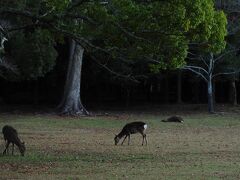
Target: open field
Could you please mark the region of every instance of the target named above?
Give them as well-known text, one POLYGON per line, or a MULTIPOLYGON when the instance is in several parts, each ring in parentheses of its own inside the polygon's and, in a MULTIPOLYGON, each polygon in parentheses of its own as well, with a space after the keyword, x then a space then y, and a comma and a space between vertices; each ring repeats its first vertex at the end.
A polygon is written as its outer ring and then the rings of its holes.
MULTIPOLYGON (((240 179, 240 117, 238 113, 221 115, 197 114, 192 114, 184 115, 185 122, 183 124, 171 123, 164 123, 159 121, 167 116, 160 115, 123 113, 117 116, 104 116, 90 117, 68 118, 49 115, 12 115, 4 114, 0 115, 0 129, 6 124, 14 126, 19 132, 21 138, 25 141, 27 149, 25 157, 21 157, 17 151, 14 156, 9 155, 5 156, 0 155, 0 179, 146 179, 236 179, 240 179), (114 133, 118 133, 124 124, 136 120, 141 120, 148 123, 147 135, 149 146, 141 146, 142 137, 138 134, 131 137, 131 146, 115 146, 113 142, 114 133)), ((4 142, 1 136, 0 143, 0 150, 2 151, 4 147, 4 142)))

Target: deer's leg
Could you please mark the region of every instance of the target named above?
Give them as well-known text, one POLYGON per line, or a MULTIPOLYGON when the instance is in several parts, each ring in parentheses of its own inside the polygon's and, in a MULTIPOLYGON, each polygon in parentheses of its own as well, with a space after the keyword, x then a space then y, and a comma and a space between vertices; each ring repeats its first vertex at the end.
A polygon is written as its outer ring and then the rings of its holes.
MULTIPOLYGON (((5 140, 5 148, 7 145, 7 140, 5 140)), ((8 153, 8 152, 7 151, 7 153, 8 153)))
POLYGON ((124 138, 124 139, 121 144, 122 146, 125 140, 128 135, 127 134, 124 138))
POLYGON ((12 143, 12 156, 14 153, 14 143, 12 143))
POLYGON ((145 142, 147 146, 147 141, 146 134, 144 134, 145 142))
POLYGON ((143 133, 142 135, 143 139, 142 140, 142 147, 144 143, 144 138, 145 140, 144 135, 143 133))
POLYGON ((130 143, 130 133, 128 136, 128 146, 130 143))
MULTIPOLYGON (((7 147, 8 142, 9 141, 5 140, 5 147, 7 147)), ((6 152, 4 153, 9 154, 9 150, 10 149, 6 148, 6 152)), ((10 143, 9 142, 9 144, 10 144, 10 143)))
POLYGON ((147 146, 147 141, 146 134, 144 132, 140 132, 143 138, 142 143, 142 147, 144 143, 144 138, 145 140, 145 142, 147 146))
POLYGON ((145 136, 144 132, 140 132, 140 134, 141 134, 143 139, 142 140, 142 147, 144 143, 145 136))
MULTIPOLYGON (((6 151, 7 153, 8 155, 9 153, 9 146, 6 151)), ((10 146, 10 143, 9 144, 10 146)))
POLYGON ((7 142, 4 152, 3 150, 3 155, 5 155, 9 145, 10 144, 8 140, 7 142))

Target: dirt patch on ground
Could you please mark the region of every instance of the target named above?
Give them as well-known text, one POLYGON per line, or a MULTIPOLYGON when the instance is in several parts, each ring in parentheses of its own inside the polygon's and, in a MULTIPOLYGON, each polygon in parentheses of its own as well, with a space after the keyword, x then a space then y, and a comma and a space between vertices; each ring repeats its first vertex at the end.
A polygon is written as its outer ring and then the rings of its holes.
POLYGON ((46 164, 36 164, 38 165, 30 164, 26 164, 10 163, 3 163, 5 164, 0 163, 0 169, 4 169, 6 171, 11 171, 21 173, 27 174, 38 173, 38 174, 49 171, 51 168, 55 168, 57 167, 56 164, 50 162, 46 164))

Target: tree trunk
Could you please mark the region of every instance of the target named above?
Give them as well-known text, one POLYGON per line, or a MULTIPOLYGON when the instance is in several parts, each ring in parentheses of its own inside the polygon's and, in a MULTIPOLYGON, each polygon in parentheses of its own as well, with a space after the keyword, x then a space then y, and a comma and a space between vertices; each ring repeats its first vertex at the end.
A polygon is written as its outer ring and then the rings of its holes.
POLYGON ((198 80, 196 81, 195 81, 193 85, 195 90, 194 91, 193 95, 194 93, 194 103, 200 104, 198 103, 200 103, 200 97, 199 99, 200 93, 200 81, 198 80))
POLYGON ((169 86, 168 73, 166 73, 165 78, 165 103, 169 104, 169 86))
POLYGON ((83 55, 84 50, 83 47, 79 44, 75 42, 77 41, 71 40, 70 43, 70 52, 68 70, 65 85, 63 97, 61 102, 58 108, 59 108, 61 114, 72 115, 87 115, 89 114, 82 104, 80 95, 81 91, 80 92, 81 78, 81 74, 83 55))
POLYGON ((35 106, 39 105, 39 81, 37 80, 35 80, 34 85, 34 104, 35 106))
POLYGON ((215 89, 216 85, 215 81, 213 81, 212 84, 212 90, 213 94, 212 92, 213 100, 213 106, 215 106, 216 102, 216 95, 215 97, 216 92, 215 94, 216 90, 215 92, 216 88, 215 89))
POLYGON ((125 106, 128 107, 129 107, 130 102, 130 98, 131 90, 128 86, 126 89, 126 97, 125 106))
POLYGON ((209 113, 213 113, 214 112, 213 99, 213 92, 212 83, 212 79, 208 80, 208 109, 209 113))
POLYGON ((230 83, 230 87, 229 98, 231 104, 233 105, 237 105, 237 93, 235 81, 234 79, 231 79, 230 83))
POLYGON ((177 79, 177 103, 180 104, 182 103, 182 71, 180 70, 178 70, 177 79))

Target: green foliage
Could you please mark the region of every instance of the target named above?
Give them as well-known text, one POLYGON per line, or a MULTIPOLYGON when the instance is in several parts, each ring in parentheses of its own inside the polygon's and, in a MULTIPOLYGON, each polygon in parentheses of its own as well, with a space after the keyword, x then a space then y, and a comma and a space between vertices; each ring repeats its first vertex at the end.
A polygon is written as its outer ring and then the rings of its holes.
POLYGON ((56 12, 61 12, 65 10, 69 5, 71 2, 71 0, 46 0, 42 1, 46 4, 46 8, 47 7, 51 10, 55 11, 56 12))
POLYGON ((123 0, 113 0, 111 4, 109 12, 113 17, 110 22, 101 28, 105 32, 100 34, 103 38, 104 43, 108 48, 117 47, 115 53, 121 51, 121 56, 123 51, 128 59, 135 59, 149 58, 150 64, 149 62, 150 69, 154 72, 158 72, 162 69, 168 69, 177 68, 184 65, 190 43, 199 44, 198 51, 218 53, 225 48, 226 24, 226 18, 223 12, 214 10, 214 4, 212 0, 198 0, 194 1, 190 0, 173 0, 164 2, 160 1, 156 1, 143 4, 135 1, 123 0))
MULTIPOLYGON (((8 48, 7 55, 12 58, 20 73, 20 76, 18 76, 17 80, 30 79, 35 79, 43 76, 48 72, 53 69, 56 62, 57 53, 54 48, 55 42, 54 38, 56 37, 52 32, 46 29, 32 26, 33 27, 29 26, 29 28, 23 29, 20 28, 18 31, 14 31, 8 34, 10 36, 8 39, 8 48)), ((39 14, 43 14, 46 6, 42 6, 47 3, 44 1, 33 0, 29 0, 9 1, 4 0, 0 2, 1 7, 12 10, 20 10, 27 13, 37 17, 39 14)), ((5 14, 4 19, 8 24, 9 28, 16 28, 25 26, 34 23, 36 19, 27 18, 21 15, 17 15, 13 14, 5 14)), ((12 79, 16 80, 16 77, 9 76, 9 79, 12 79)))
MULTIPOLYGON (((184 65, 190 43, 195 43, 199 44, 198 51, 218 53, 225 48, 226 22, 226 18, 223 12, 214 10, 214 4, 212 0, 184 0, 152 1, 148 2, 133 0, 116 0, 108 1, 106 5, 99 1, 84 1, 78 6, 74 6, 77 1, 63 0, 44 0, 40 1, 20 0, 16 7, 23 10, 27 10, 40 17, 43 23, 47 22, 47 26, 42 26, 55 34, 54 39, 63 42, 63 37, 67 35, 79 40, 82 45, 92 54, 100 50, 92 47, 99 46, 105 50, 103 57, 107 55, 112 59, 116 59, 120 57, 129 61, 136 61, 144 59, 149 62, 148 65, 152 71, 157 72, 163 69, 173 69, 184 65)), ((42 46, 40 49, 32 52, 34 55, 28 50, 21 51, 29 55, 23 59, 20 50, 18 56, 23 64, 31 66, 36 64, 32 62, 33 57, 38 57, 42 63, 38 64, 39 68, 36 72, 37 76, 30 73, 30 77, 34 77, 41 76, 52 68, 54 55, 49 55, 45 60, 45 64, 37 54, 45 51, 42 46)), ((49 49, 53 42, 53 38, 50 33, 47 45, 45 49, 49 49)), ((40 36, 35 34, 30 36, 26 47, 33 47, 37 45, 29 43, 31 38, 40 36)), ((33 68, 29 68, 22 70, 27 77, 27 72, 31 72, 33 68)), ((24 22, 29 22, 28 18, 18 17, 24 19, 24 22)), ((43 42, 34 38, 34 41, 38 41, 39 45, 43 42)), ((10 3, 2 6, 13 7, 10 3)), ((53 54, 53 47, 49 52, 53 54)), ((27 40, 26 37, 18 40, 27 40)))
POLYGON ((46 30, 41 30, 37 29, 33 32, 29 33, 17 33, 15 37, 11 39, 10 45, 15 48, 13 48, 11 53, 15 58, 15 62, 19 68, 20 70, 21 75, 21 79, 35 79, 35 78, 43 76, 48 72, 54 67, 55 63, 56 56, 57 54, 53 46, 54 42, 50 33, 46 30))
POLYGON ((228 73, 235 72, 235 73, 224 75, 226 76, 221 76, 217 79, 219 80, 223 80, 230 79, 235 78, 233 79, 238 79, 240 66, 240 58, 237 52, 236 51, 234 52, 228 45, 225 50, 219 55, 222 55, 222 58, 220 59, 215 67, 214 73, 228 73))

